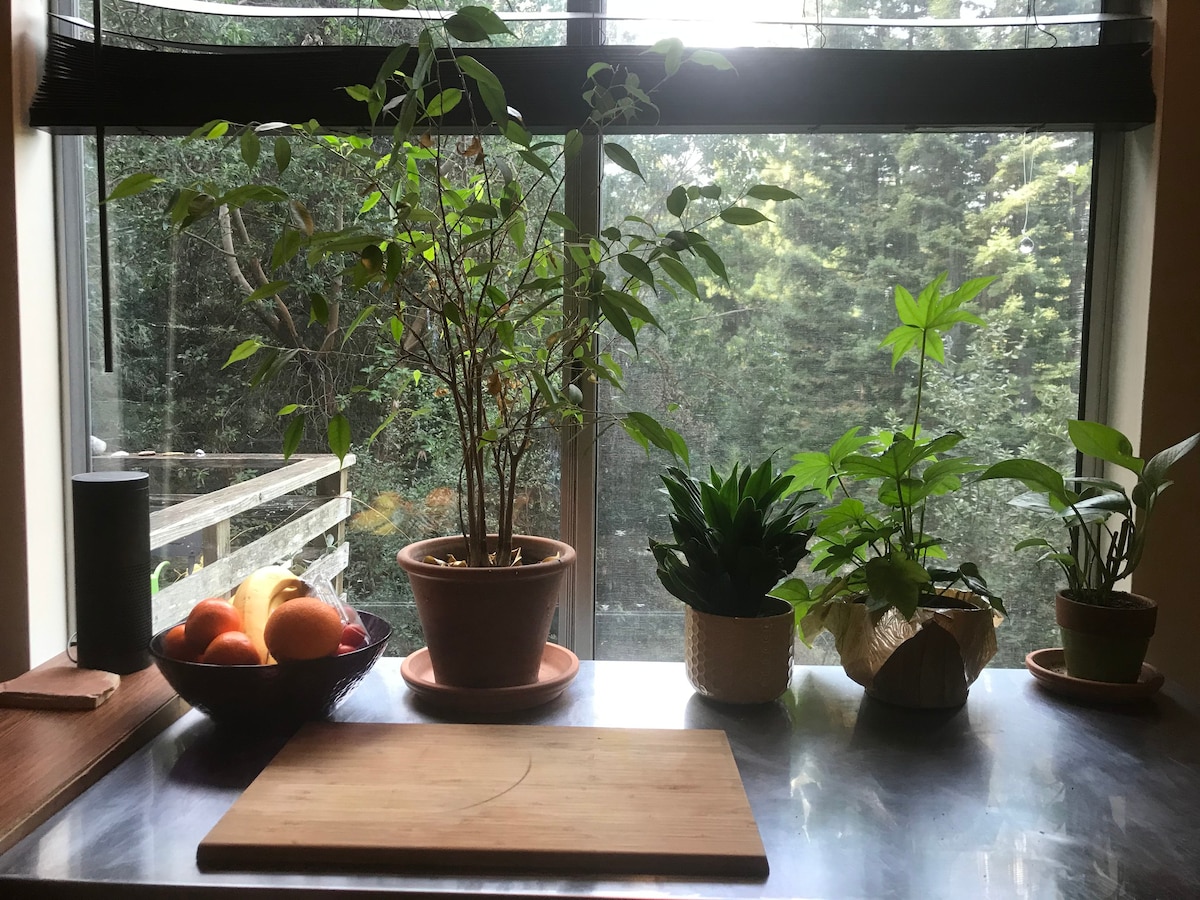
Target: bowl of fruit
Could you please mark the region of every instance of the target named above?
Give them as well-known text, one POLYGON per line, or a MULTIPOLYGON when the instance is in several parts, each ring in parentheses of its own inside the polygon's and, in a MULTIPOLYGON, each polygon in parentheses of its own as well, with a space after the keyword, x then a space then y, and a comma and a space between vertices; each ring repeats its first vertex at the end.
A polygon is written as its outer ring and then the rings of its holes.
POLYGON ((167 681, 186 702, 217 721, 259 725, 302 721, 327 716, 353 689, 381 655, 391 634, 391 627, 383 618, 346 606, 279 565, 258 569, 243 581, 231 600, 211 598, 197 602, 185 621, 154 635, 149 646, 152 657, 167 681))

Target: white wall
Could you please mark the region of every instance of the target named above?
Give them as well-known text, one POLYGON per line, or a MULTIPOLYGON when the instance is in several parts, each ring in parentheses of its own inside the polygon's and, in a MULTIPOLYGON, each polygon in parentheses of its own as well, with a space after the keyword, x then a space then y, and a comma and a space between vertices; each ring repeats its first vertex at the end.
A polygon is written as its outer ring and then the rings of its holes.
POLYGON ((38 61, 44 49, 46 6, 43 0, 12 0, 5 37, 11 50, 0 101, 5 106, 0 118, 10 133, 0 137, 0 387, 0 571, 0 677, 9 677, 64 650, 66 639, 66 594, 65 511, 58 305, 54 247, 54 201, 50 137, 24 127, 25 112, 36 86, 38 61))

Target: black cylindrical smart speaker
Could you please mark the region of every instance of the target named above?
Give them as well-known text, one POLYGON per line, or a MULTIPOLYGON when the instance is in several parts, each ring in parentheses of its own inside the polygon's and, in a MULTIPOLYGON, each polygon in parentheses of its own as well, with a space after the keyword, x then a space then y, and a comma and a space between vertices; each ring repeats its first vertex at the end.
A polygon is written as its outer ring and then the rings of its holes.
POLYGON ((152 636, 150 578, 149 514, 149 475, 143 472, 90 472, 72 477, 74 531, 77 658, 79 667, 128 674, 150 666, 149 643, 152 636))

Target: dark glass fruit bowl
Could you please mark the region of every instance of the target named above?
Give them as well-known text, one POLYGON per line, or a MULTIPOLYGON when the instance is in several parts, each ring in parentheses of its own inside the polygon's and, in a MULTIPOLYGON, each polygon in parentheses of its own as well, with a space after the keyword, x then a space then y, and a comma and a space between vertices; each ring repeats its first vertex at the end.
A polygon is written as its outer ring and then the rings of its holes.
POLYGON ((326 717, 350 693, 383 653, 393 630, 387 621, 368 612, 357 611, 369 637, 366 645, 348 653, 315 659, 254 666, 226 666, 184 661, 167 657, 163 651, 163 640, 168 628, 154 636, 150 644, 150 653, 166 680, 185 701, 217 722, 258 726, 295 722, 326 717))

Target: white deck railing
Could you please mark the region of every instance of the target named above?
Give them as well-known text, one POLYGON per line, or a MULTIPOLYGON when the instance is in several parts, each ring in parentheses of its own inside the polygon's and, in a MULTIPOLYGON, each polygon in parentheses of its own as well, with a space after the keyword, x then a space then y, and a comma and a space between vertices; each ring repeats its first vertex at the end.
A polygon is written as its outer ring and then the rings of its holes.
MULTIPOLYGON (((337 592, 342 594, 341 575, 349 561, 349 547, 345 539, 345 523, 350 514, 351 495, 347 487, 347 469, 356 462, 352 453, 342 462, 332 455, 302 457, 246 481, 184 500, 150 515, 150 552, 197 533, 201 535, 203 566, 161 590, 153 597, 153 625, 155 632, 184 618, 197 599, 229 594, 255 568, 291 558, 315 540, 324 536, 329 549, 300 574, 330 578, 337 592), (316 484, 316 496, 298 498, 304 513, 244 546, 231 549, 231 519, 316 484)), ((214 454, 206 456, 103 457, 95 459, 96 469, 145 469, 170 465, 217 468, 264 468, 281 464, 282 457, 272 455, 214 454)))

